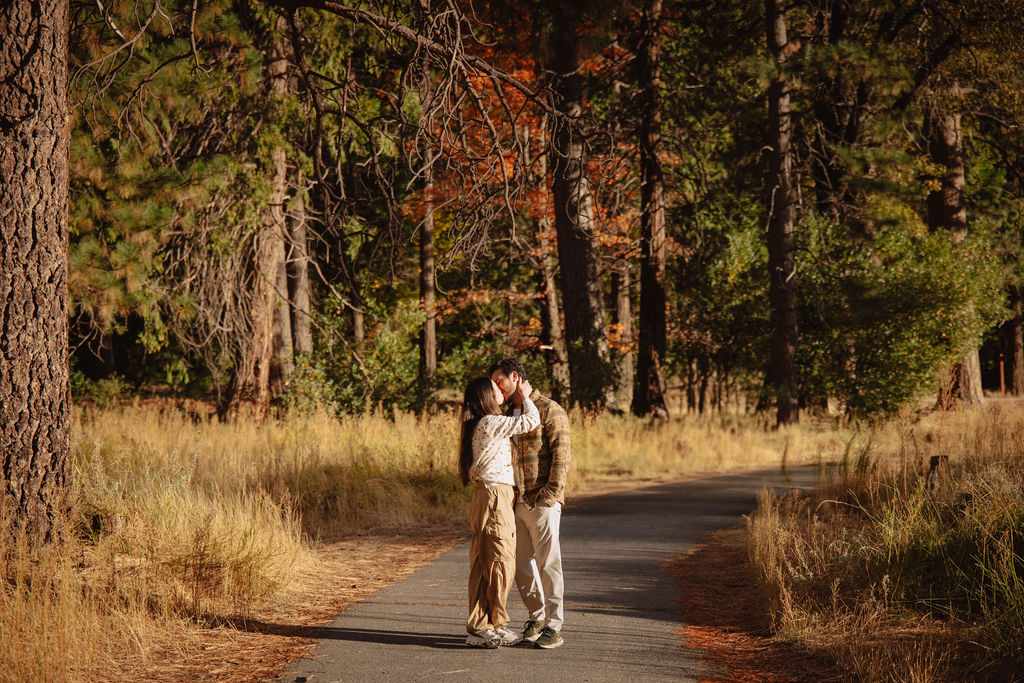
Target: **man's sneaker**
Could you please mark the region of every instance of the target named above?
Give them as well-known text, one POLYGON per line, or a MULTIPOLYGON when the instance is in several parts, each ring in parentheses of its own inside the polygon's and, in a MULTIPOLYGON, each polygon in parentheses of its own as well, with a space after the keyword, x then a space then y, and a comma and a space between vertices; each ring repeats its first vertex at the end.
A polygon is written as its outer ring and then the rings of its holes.
POLYGON ((502 639, 492 629, 488 629, 480 631, 470 632, 466 639, 466 646, 488 649, 495 649, 499 647, 502 639))
POLYGON ((545 649, 552 649, 561 646, 564 642, 560 633, 551 627, 545 626, 538 637, 535 642, 536 646, 545 649))
POLYGON ((543 625, 541 621, 531 620, 525 623, 521 638, 522 641, 535 642, 540 636, 543 629, 543 625))
POLYGON ((505 627, 501 627, 494 630, 494 633, 500 638, 500 645, 505 646, 512 646, 517 644, 521 640, 521 636, 518 634, 505 627))

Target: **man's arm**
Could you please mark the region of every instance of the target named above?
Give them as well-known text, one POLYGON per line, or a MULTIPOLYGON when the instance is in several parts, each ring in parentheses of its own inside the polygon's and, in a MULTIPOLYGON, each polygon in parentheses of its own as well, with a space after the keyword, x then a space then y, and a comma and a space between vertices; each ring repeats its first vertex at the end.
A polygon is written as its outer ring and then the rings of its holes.
POLYGON ((571 459, 571 441, 569 421, 566 412, 556 404, 551 406, 543 426, 544 435, 549 445, 552 460, 547 483, 538 491, 537 502, 546 506, 552 506, 562 497, 567 480, 571 459))

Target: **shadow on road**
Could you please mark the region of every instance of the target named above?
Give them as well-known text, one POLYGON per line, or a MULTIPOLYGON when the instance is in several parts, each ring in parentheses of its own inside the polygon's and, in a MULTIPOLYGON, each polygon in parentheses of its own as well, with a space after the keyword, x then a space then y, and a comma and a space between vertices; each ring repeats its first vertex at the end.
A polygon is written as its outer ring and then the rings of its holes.
POLYGON ((394 645, 411 645, 441 649, 467 649, 462 635, 335 627, 320 627, 271 623, 255 620, 238 620, 232 625, 237 629, 253 633, 290 637, 357 642, 364 642, 394 645))

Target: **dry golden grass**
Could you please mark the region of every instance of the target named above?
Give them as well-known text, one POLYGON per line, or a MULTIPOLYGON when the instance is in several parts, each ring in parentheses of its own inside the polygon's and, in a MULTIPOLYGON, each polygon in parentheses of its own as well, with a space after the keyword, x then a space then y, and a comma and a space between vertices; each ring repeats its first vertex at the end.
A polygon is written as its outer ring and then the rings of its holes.
POLYGON ((757 512, 749 518, 750 556, 773 603, 774 626, 779 638, 833 654, 854 681, 887 681, 998 680, 1021 662, 1024 632, 1024 580, 1019 527, 1024 517, 1024 410, 1008 403, 981 410, 930 414, 918 419, 908 415, 889 426, 899 439, 876 432, 851 446, 828 482, 813 495, 776 498, 764 492, 757 512))
POLYGON ((805 425, 766 430, 762 421, 749 416, 701 417, 689 415, 680 416, 666 422, 655 422, 630 416, 598 415, 594 417, 572 414, 573 475, 570 481, 570 492, 584 493, 608 480, 662 480, 700 473, 721 472, 742 469, 781 467, 832 460, 841 456, 857 433, 828 422, 807 421, 805 425))
MULTIPOLYGON (((210 623, 251 617, 270 601, 312 599, 295 590, 296 579, 314 572, 345 573, 340 563, 328 561, 338 544, 319 542, 355 532, 449 528, 463 513, 466 496, 447 460, 458 426, 444 416, 420 421, 411 416, 332 419, 325 416, 292 418, 264 424, 196 422, 179 411, 131 406, 79 414, 72 435, 73 509, 63 524, 62 543, 36 546, 5 517, 0 520, 0 563, 6 580, 0 589, 0 681, 131 679, 146 670, 146 678, 186 679, 201 670, 187 664, 207 653, 213 660, 232 650, 223 636, 235 629, 209 629, 210 623)), ((358 585, 369 585, 367 567, 348 566, 358 585)))
MULTIPOLYGON (((382 553, 400 567, 411 567, 448 547, 463 527, 469 491, 458 485, 454 463, 459 424, 454 414, 344 417, 294 416, 260 425, 242 420, 221 424, 171 409, 132 405, 77 413, 72 440, 74 504, 59 545, 35 546, 4 518, 0 530, 0 564, 6 580, 0 587, 0 681, 132 679, 185 680, 207 670, 223 681, 270 676, 315 624, 329 618, 341 605, 390 579, 372 560, 382 553), (291 615, 292 629, 251 626, 272 623, 271 615, 291 615), (328 597, 309 587, 327 586, 328 597)), ((766 432, 755 420, 678 418, 661 425, 627 417, 572 415, 574 457, 569 496, 696 473, 829 459, 842 453, 851 437, 823 426, 766 432)))

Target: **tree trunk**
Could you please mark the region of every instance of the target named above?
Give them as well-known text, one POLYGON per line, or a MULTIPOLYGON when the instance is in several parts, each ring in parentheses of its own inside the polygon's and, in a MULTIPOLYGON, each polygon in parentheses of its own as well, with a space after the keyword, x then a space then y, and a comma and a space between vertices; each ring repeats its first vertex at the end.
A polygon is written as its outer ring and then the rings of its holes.
MULTIPOLYGON (((253 336, 253 373, 242 396, 252 396, 255 401, 255 418, 260 421, 266 416, 272 393, 272 385, 277 383, 281 374, 280 363, 274 369, 277 352, 283 341, 279 333, 278 296, 279 274, 284 265, 284 242, 276 220, 274 204, 280 201, 275 169, 275 178, 272 184, 271 205, 256 243, 255 288, 252 306, 253 336)), ((280 169, 283 174, 284 158, 283 150, 274 150, 272 162, 276 168, 280 162, 280 169)))
POLYGON ((60 512, 68 476, 69 429, 67 277, 69 150, 69 118, 67 69, 69 10, 66 0, 17 1, 0 6, 0 233, 0 429, 0 465, 2 469, 0 508, 9 507, 35 540, 52 537, 54 516, 60 512))
POLYGON ((541 311, 545 355, 552 382, 551 397, 558 403, 568 402, 570 395, 570 375, 567 349, 559 310, 556 277, 557 266, 550 243, 546 236, 550 230, 548 218, 542 218, 538 226, 541 248, 543 253, 542 268, 542 283, 543 303, 541 311))
MULTIPOLYGON (((436 292, 434 200, 434 188, 433 153, 425 139, 421 142, 420 157, 424 165, 423 186, 423 215, 420 226, 419 258, 420 264, 419 285, 421 306, 425 316, 420 335, 419 388, 423 405, 432 392, 437 368, 438 352, 437 344, 435 296, 436 292)), ((420 66, 419 98, 424 111, 431 107, 430 69, 428 61, 424 59, 420 66)), ((419 0, 421 19, 425 22, 432 12, 430 0, 419 0)))
POLYGON ((420 388, 425 398, 432 390, 436 373, 438 352, 436 330, 434 233, 434 204, 432 195, 434 187, 432 170, 427 169, 423 190, 425 195, 424 214, 421 224, 420 247, 420 301, 425 317, 421 330, 420 343, 420 388))
POLYGON ((353 307, 351 311, 353 331, 353 343, 356 349, 362 351, 365 341, 365 326, 363 309, 360 307, 353 307))
MULTIPOLYGON (((287 159, 285 149, 278 147, 271 151, 271 194, 262 232, 258 238, 258 286, 253 319, 259 322, 256 327, 258 343, 256 362, 256 417, 261 420, 265 415, 271 399, 283 393, 287 380, 293 369, 293 348, 287 278, 286 253, 286 236, 288 229, 284 211, 287 193, 287 159)), ((288 93, 288 62, 283 42, 275 38, 266 72, 270 92, 280 99, 288 93)), ((287 30, 284 18, 278 20, 278 32, 287 30)))
POLYGON ((311 315, 311 288, 309 274, 310 263, 308 245, 308 228, 305 204, 301 193, 304 181, 302 171, 297 171, 297 191, 288 217, 289 233, 289 248, 288 265, 294 348, 296 353, 311 354, 313 350, 311 315))
POLYGON ((961 124, 961 114, 952 112, 933 112, 925 117, 924 126, 929 155, 934 162, 944 169, 939 188, 928 194, 927 201, 929 227, 935 230, 948 230, 955 245, 959 245, 966 238, 968 230, 967 214, 964 200, 965 178, 961 124))
MULTIPOLYGON (((554 250, 550 240, 553 235, 551 222, 545 211, 537 221, 536 235, 541 251, 541 268, 538 280, 539 295, 541 295, 542 349, 545 353, 545 358, 551 380, 550 397, 560 404, 570 401, 570 375, 566 344, 563 330, 556 279, 557 275, 557 263, 554 250)), ((541 155, 537 162, 538 170, 535 177, 537 183, 545 183, 548 176, 547 155, 541 155)), ((548 118, 544 116, 541 120, 540 129, 536 135, 541 139, 546 139, 548 118)), ((529 128, 524 130, 524 147, 529 150, 529 128)), ((532 162, 528 159, 525 164, 528 169, 532 162)))
POLYGON ((632 285, 628 258, 623 257, 617 260, 612 273, 612 288, 616 303, 616 321, 619 326, 618 381, 617 395, 624 402, 629 401, 632 397, 634 385, 634 355, 633 344, 634 340, 631 293, 632 285))
POLYGON ((276 206, 279 222, 276 226, 280 231, 271 237, 274 248, 274 259, 277 269, 277 280, 274 288, 273 351, 271 362, 271 372, 270 395, 275 398, 287 390, 287 383, 294 371, 294 341, 292 329, 292 310, 289 294, 287 256, 287 237, 289 233, 289 227, 283 211, 287 188, 286 177, 286 160, 283 150, 280 150, 281 173, 280 178, 280 187, 275 187, 274 192, 280 203, 276 206))
POLYGON ((776 62, 777 74, 768 88, 768 133, 766 143, 769 157, 768 192, 768 260, 770 283, 770 354, 769 383, 777 401, 777 424, 795 424, 799 421, 798 392, 795 358, 798 339, 797 322, 797 304, 793 232, 795 209, 793 195, 790 100, 786 78, 782 69, 787 57, 788 43, 783 0, 766 0, 766 30, 768 47, 776 62))
POLYGON ((1010 306, 1014 316, 1003 325, 1003 354, 1006 389, 1007 393, 1016 396, 1024 396, 1024 290, 1019 286, 1010 286, 1009 291, 1010 306))
POLYGON ((551 70, 555 73, 554 88, 558 116, 552 130, 552 190, 558 247, 567 347, 571 379, 572 402, 590 408, 615 408, 615 369, 611 361, 607 333, 599 251, 594 221, 593 203, 587 172, 584 138, 580 122, 582 111, 582 87, 578 69, 579 19, 573 4, 564 2, 563 31, 552 33, 551 54, 551 70))
POLYGON ((669 415, 665 398, 666 384, 662 367, 666 350, 665 223, 663 172, 658 157, 661 131, 660 74, 662 0, 652 0, 645 14, 640 55, 640 75, 642 86, 642 106, 640 140, 641 166, 641 260, 639 333, 636 375, 633 388, 632 411, 637 415, 652 414, 663 419, 669 415))
MULTIPOLYGON (((939 188, 929 194, 927 199, 928 219, 929 227, 933 230, 947 230, 950 234, 954 244, 958 245, 966 238, 968 229, 966 206, 964 200, 965 174, 960 114, 952 111, 930 111, 925 115, 924 128, 930 158, 944 170, 939 188)), ((945 409, 950 409, 962 404, 977 405, 984 401, 978 351, 976 347, 966 354, 965 358, 954 365, 948 375, 948 379, 939 392, 938 407, 945 409)), ((955 96, 955 87, 949 94, 955 96)))

